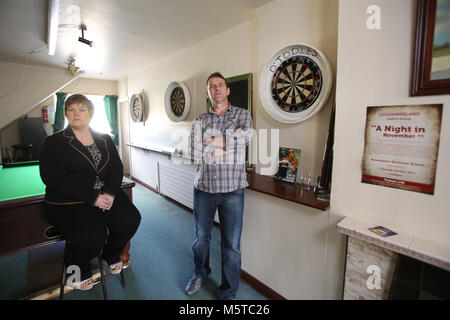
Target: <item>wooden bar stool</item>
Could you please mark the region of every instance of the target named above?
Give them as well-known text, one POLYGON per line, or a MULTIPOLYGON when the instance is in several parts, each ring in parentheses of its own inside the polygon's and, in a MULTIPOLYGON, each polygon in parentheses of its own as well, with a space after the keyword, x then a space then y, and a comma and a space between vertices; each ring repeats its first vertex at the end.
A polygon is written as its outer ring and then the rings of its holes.
MULTIPOLYGON (((97 257, 98 259, 99 266, 100 272, 100 279, 94 282, 94 286, 99 283, 101 282, 103 291, 103 294, 104 300, 108 300, 107 290, 106 285, 106 280, 114 274, 109 273, 105 275, 102 258, 100 252, 97 257)), ((64 295, 64 290, 66 278, 66 266, 65 262, 66 252, 68 244, 68 241, 66 240, 64 252, 63 264, 62 269, 62 274, 60 288, 60 292, 59 299, 63 301, 64 295)), ((120 273, 122 286, 125 287, 126 283, 126 281, 123 272, 124 267, 120 273)), ((60 239, 63 240, 65 239, 60 239)))

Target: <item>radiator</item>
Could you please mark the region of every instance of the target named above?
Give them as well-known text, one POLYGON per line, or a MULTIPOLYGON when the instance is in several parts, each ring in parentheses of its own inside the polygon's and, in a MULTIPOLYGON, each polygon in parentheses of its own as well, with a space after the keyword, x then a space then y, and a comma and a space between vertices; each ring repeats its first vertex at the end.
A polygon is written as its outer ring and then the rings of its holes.
POLYGON ((159 190, 161 194, 165 195, 191 209, 193 208, 193 198, 194 182, 196 171, 196 166, 183 164, 181 165, 176 165, 170 162, 166 163, 159 162, 159 190))

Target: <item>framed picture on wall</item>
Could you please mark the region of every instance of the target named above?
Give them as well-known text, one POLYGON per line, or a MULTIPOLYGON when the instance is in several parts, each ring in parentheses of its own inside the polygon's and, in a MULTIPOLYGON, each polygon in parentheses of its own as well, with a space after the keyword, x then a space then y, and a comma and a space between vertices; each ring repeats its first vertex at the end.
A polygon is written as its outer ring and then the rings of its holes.
POLYGON ((445 13, 450 10, 450 0, 417 0, 417 13, 415 42, 411 91, 412 96, 448 94, 450 91, 450 23, 445 13))
POLYGON ((367 107, 364 150, 361 167, 362 171, 361 182, 433 195, 435 190, 436 172, 438 160, 439 143, 441 139, 441 127, 443 108, 443 104, 427 104, 423 105, 372 106, 367 107))

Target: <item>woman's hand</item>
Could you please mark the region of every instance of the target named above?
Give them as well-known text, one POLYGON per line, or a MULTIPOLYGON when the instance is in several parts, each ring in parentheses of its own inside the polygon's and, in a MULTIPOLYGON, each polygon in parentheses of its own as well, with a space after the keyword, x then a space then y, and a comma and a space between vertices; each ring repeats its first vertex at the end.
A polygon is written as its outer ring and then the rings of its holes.
POLYGON ((114 199, 115 198, 111 196, 106 194, 100 194, 94 204, 94 206, 98 207, 104 211, 110 209, 113 203, 114 199))

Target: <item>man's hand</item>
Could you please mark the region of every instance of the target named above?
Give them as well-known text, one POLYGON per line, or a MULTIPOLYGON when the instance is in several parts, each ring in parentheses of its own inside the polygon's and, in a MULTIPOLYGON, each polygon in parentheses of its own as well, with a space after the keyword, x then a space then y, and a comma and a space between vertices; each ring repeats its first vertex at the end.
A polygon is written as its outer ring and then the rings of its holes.
POLYGON ((224 149, 224 148, 226 145, 226 136, 223 136, 215 137, 214 136, 209 139, 201 141, 204 145, 208 145, 218 148, 224 149))
POLYGON ((214 158, 219 158, 234 152, 234 148, 233 150, 226 150, 226 136, 223 136, 215 137, 214 136, 209 139, 205 140, 202 141, 203 144, 210 147, 211 152, 211 156, 214 158))
POLYGON ((223 148, 215 148, 213 154, 212 152, 212 157, 215 158, 219 158, 224 156, 230 153, 233 153, 234 151, 234 149, 225 151, 223 148))

